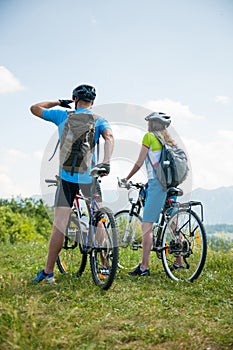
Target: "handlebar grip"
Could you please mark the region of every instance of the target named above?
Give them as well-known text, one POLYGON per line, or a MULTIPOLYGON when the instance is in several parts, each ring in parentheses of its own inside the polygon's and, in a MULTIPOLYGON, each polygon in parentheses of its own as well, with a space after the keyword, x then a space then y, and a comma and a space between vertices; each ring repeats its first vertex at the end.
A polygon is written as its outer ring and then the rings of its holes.
POLYGON ((90 173, 90 176, 96 177, 101 176, 107 175, 106 170, 105 168, 101 168, 96 167, 92 168, 92 169, 90 173))
POLYGON ((58 181, 56 180, 49 179, 45 179, 45 182, 49 184, 58 184, 58 181))
POLYGON ((121 188, 125 188, 129 190, 132 186, 133 185, 131 181, 122 181, 121 179, 117 178, 118 180, 118 186, 121 188))

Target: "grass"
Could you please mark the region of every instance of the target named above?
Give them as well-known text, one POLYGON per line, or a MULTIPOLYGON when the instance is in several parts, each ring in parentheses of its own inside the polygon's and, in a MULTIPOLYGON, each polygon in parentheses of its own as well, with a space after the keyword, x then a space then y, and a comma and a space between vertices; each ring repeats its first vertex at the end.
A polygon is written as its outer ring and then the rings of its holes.
POLYGON ((232 270, 233 264, 232 253, 215 252, 209 252, 205 268, 198 280, 193 283, 177 283, 166 277, 160 262, 153 253, 151 263, 151 277, 137 278, 128 278, 126 271, 120 271, 111 289, 105 292, 101 290, 93 284, 89 266, 79 280, 73 276, 62 275, 56 270, 56 285, 34 284, 31 281, 37 271, 43 267, 47 251, 47 246, 42 244, 32 244, 28 243, 24 245, 2 245, 0 254, 1 270, 0 278, 1 304, 0 339, 0 350, 24 349, 53 350, 94 349, 193 349, 219 350, 226 349, 233 349, 232 314, 232 270))

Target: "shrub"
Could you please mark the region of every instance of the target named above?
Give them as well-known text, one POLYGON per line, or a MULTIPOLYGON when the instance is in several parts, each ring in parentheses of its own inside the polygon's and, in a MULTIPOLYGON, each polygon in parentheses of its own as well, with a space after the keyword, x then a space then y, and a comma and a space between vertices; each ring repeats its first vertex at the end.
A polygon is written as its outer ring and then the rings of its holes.
POLYGON ((17 242, 24 241, 44 241, 48 239, 51 229, 51 223, 48 216, 46 208, 44 205, 42 200, 35 200, 31 198, 21 199, 23 198, 17 198, 17 200, 13 198, 14 199, 8 200, 0 200, 0 242, 6 242, 8 241, 13 244, 17 242))

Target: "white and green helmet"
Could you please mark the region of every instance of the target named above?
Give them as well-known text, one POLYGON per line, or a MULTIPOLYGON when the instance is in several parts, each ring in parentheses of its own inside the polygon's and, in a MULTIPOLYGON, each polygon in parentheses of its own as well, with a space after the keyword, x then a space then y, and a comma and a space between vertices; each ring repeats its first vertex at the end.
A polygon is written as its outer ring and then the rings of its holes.
POLYGON ((166 128, 170 125, 171 121, 171 117, 165 114, 166 113, 158 112, 152 112, 152 113, 145 117, 145 120, 150 122, 155 121, 161 123, 161 125, 165 128, 166 128))

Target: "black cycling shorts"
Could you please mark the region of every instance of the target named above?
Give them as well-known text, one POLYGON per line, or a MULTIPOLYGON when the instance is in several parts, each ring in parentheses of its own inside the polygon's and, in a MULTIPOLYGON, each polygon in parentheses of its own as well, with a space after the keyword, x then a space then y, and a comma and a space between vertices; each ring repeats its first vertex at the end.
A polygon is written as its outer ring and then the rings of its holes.
MULTIPOLYGON (((72 208, 74 199, 77 193, 81 190, 83 195, 87 197, 91 197, 92 193, 92 184, 82 184, 74 183, 63 180, 61 180, 58 185, 57 191, 56 192, 54 206, 57 207, 68 207, 72 208)), ((96 191, 95 192, 100 196, 99 200, 101 203, 102 199, 101 190, 99 182, 97 181, 96 187, 96 191)))

